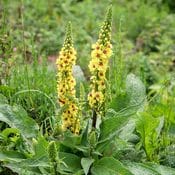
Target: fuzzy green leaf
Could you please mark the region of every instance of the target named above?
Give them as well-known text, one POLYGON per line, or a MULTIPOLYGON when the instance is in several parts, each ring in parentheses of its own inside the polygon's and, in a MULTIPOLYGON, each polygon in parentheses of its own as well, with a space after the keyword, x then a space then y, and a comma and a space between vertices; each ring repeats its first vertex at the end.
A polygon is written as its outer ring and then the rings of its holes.
POLYGON ((127 175, 135 175, 133 174, 126 168, 125 168, 121 162, 111 157, 105 157, 100 160, 96 162, 95 163, 91 170, 92 175, 122 175, 120 174, 127 175))
POLYGON ((94 161, 94 159, 90 158, 82 158, 81 160, 81 164, 83 168, 85 175, 87 175, 89 171, 90 167, 94 161))
POLYGON ((23 154, 16 151, 0 151, 0 161, 5 161, 6 162, 10 161, 19 162, 24 159, 25 159, 25 156, 23 154))
POLYGON ((165 166, 155 164, 151 163, 148 163, 144 165, 148 166, 152 168, 162 175, 175 175, 175 169, 165 166))
POLYGON ((66 164, 61 164, 61 169, 66 172, 70 172, 74 173, 80 170, 81 170, 81 159, 77 156, 73 154, 69 153, 61 152, 59 152, 59 158, 66 164))
POLYGON ((148 164, 144 163, 127 162, 126 162, 125 164, 131 172, 135 175, 142 175, 140 174, 149 175, 175 175, 175 170, 172 170, 174 169, 168 167, 155 164, 149 163, 148 164))
POLYGON ((116 135, 119 131, 124 125, 125 124, 126 124, 128 120, 127 120, 128 118, 127 117, 117 116, 116 117, 112 117, 103 121, 100 127, 101 132, 100 139, 100 140, 109 139, 116 135))
POLYGON ((23 136, 27 139, 29 139, 36 138, 38 134, 39 128, 35 121, 32 118, 28 117, 27 113, 26 112, 22 107, 16 106, 11 107, 11 106, 4 104, 6 105, 0 105, 0 121, 7 123, 10 127, 18 129, 22 135, 23 136))
MULTIPOLYGON (((42 157, 39 159, 28 159, 24 160, 19 163, 11 163, 11 162, 7 164, 5 164, 5 167, 7 167, 13 171, 17 173, 23 175, 21 174, 30 175, 42 175, 42 174, 39 168, 43 167, 44 168, 49 168, 49 164, 47 160, 48 159, 46 159, 42 157)), ((50 175, 48 174, 50 173, 46 174, 46 175, 50 175)))
POLYGON ((143 110, 144 105, 146 97, 146 90, 144 85, 140 79, 133 74, 129 74, 126 79, 126 91, 129 101, 129 102, 128 106, 132 106, 137 110, 143 110))

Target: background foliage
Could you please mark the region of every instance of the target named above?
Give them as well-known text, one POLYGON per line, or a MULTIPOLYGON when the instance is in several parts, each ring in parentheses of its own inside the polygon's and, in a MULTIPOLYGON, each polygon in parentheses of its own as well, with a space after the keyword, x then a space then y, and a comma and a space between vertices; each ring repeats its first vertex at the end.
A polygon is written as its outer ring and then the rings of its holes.
POLYGON ((90 117, 91 113, 85 104, 88 91, 89 77, 88 63, 90 58, 91 45, 96 41, 99 28, 104 17, 105 10, 109 3, 105 0, 12 0, 0 0, 0 7, 0 133, 0 168, 0 174, 50 174, 53 170, 47 151, 50 140, 55 140, 58 154, 59 170, 60 174, 87 174, 98 175, 104 169, 104 174, 110 173, 131 174, 158 174, 175 175, 175 108, 175 87, 174 70, 175 62, 175 4, 173 0, 131 0, 113 0, 113 28, 112 39, 114 55, 111 59, 108 75, 109 80, 108 85, 109 100, 107 104, 108 109, 105 120, 99 128, 100 134, 98 138, 88 132, 86 122, 90 117), (77 94, 80 98, 84 109, 83 116, 83 126, 82 135, 76 137, 67 132, 63 137, 60 133, 59 127, 53 130, 59 119, 60 110, 57 102, 55 61, 64 39, 66 21, 72 21, 75 46, 78 52, 78 59, 77 63, 81 68, 75 68, 75 74, 77 81, 77 94))

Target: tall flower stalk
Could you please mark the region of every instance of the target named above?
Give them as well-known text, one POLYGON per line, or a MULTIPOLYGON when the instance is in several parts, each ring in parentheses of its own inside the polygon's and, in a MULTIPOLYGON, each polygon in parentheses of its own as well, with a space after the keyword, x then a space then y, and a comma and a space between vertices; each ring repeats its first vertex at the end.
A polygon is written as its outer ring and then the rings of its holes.
POLYGON ((69 129, 72 133, 77 134, 79 134, 80 127, 79 112, 79 108, 77 104, 77 101, 75 88, 76 82, 73 76, 72 69, 73 69, 73 65, 75 65, 76 59, 76 51, 73 46, 71 23, 69 22, 67 26, 67 29, 64 43, 62 48, 60 52, 59 51, 59 56, 57 60, 57 64, 58 72, 57 76, 58 78, 57 88, 58 94, 58 99, 60 106, 66 108, 63 110, 62 117, 62 129, 65 130, 69 129))
POLYGON ((105 91, 106 87, 106 71, 107 73, 109 59, 112 53, 111 36, 112 16, 112 6, 110 6, 108 10, 104 21, 100 31, 99 33, 99 37, 96 43, 92 45, 91 60, 89 64, 89 69, 91 73, 91 84, 90 86, 91 90, 89 94, 88 95, 88 99, 90 107, 93 109, 93 125, 95 128, 96 122, 96 117, 99 115, 103 115, 105 110, 105 105, 106 95, 105 91))

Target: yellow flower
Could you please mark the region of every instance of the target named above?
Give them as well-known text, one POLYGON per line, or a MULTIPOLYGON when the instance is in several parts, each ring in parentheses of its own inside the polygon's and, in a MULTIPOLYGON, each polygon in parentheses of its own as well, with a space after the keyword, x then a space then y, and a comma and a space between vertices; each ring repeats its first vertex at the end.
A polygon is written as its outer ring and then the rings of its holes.
POLYGON ((98 49, 96 49, 91 52, 91 57, 93 58, 100 59, 98 58, 103 58, 104 56, 104 55, 101 49, 96 50, 98 49))
POLYGON ((101 91, 97 91, 95 92, 94 90, 92 91, 88 94, 88 100, 91 107, 97 107, 98 109, 99 105, 100 103, 101 105, 104 101, 104 95, 101 91))
POLYGON ((95 94, 92 90, 88 95, 89 106, 90 105, 92 108, 95 104, 96 102, 95 95, 95 94))
POLYGON ((106 86, 105 85, 105 81, 104 80, 100 80, 96 83, 98 83, 98 91, 102 91, 105 90, 106 86))
POLYGON ((104 102, 104 95, 101 91, 97 91, 95 94, 96 101, 101 104, 104 102))
POLYGON ((108 68, 108 65, 109 59, 112 54, 111 35, 112 15, 112 10, 113 9, 109 8, 104 22, 101 28, 99 35, 99 37, 96 43, 92 45, 91 60, 88 66, 92 76, 91 75, 90 81, 91 79, 91 84, 90 86, 91 90, 89 94, 88 93, 88 98, 89 104, 93 110, 97 113, 101 113, 101 111, 99 111, 104 109, 105 96, 105 91, 106 87, 105 83, 106 79, 105 75, 108 68))
POLYGON ((79 134, 80 127, 79 112, 79 108, 75 102, 76 101, 77 101, 75 94, 76 94, 75 89, 76 82, 73 76, 72 69, 75 64, 76 58, 76 51, 73 47, 73 45, 71 33, 71 25, 69 22, 67 29, 67 31, 64 43, 62 48, 60 52, 59 51, 59 56, 56 62, 58 70, 58 76, 57 74, 58 80, 57 88, 58 94, 58 101, 61 107, 65 106, 66 107, 62 115, 62 129, 65 130, 69 129, 72 133, 79 134))
POLYGON ((99 60, 95 58, 96 59, 91 60, 89 66, 88 66, 91 72, 93 72, 97 70, 98 66, 99 60))

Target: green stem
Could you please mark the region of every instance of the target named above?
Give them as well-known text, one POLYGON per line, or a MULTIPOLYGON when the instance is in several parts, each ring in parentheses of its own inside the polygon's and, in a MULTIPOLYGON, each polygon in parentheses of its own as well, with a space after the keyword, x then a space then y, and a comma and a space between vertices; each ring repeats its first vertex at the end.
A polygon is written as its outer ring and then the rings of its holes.
POLYGON ((97 114, 95 110, 93 110, 93 113, 92 126, 95 130, 96 128, 96 124, 97 118, 97 114))

